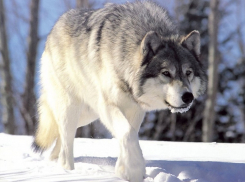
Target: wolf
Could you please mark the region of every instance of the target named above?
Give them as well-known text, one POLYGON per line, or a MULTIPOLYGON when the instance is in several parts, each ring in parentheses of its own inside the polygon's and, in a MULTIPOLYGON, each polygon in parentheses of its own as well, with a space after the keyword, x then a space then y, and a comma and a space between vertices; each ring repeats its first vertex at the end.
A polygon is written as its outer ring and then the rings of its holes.
POLYGON ((104 8, 95 10, 85 9, 72 9, 62 15, 54 26, 47 38, 46 45, 41 60, 40 77, 41 91, 38 106, 39 119, 33 145, 35 151, 42 152, 55 144, 49 159, 56 160, 66 169, 70 170, 74 169, 73 149, 73 142, 77 128, 88 124, 100 118, 101 121, 118 141, 120 148, 120 152, 115 168, 116 175, 123 179, 133 182, 142 182, 145 174, 145 163, 138 139, 138 132, 146 112, 154 110, 169 109, 173 112, 186 112, 191 106, 195 98, 203 94, 206 88, 206 76, 203 62, 199 60, 200 50, 200 33, 195 29, 187 35, 181 35, 165 9, 157 4, 150 1, 138 1, 132 3, 120 4, 107 4, 104 8))

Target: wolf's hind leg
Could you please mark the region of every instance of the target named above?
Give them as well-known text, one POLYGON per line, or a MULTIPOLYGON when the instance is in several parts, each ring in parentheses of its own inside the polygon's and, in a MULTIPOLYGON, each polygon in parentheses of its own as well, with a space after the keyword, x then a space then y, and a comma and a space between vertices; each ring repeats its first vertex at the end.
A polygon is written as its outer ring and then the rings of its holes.
POLYGON ((59 136, 56 141, 55 145, 52 151, 50 156, 50 160, 54 160, 58 159, 61 147, 61 141, 59 136))
POLYGON ((57 123, 58 127, 58 133, 59 133, 58 137, 56 141, 56 144, 51 154, 51 159, 55 159, 58 155, 58 163, 60 163, 65 169, 70 170, 74 169, 73 147, 73 144, 76 132, 77 126, 81 111, 81 104, 78 100, 76 101, 75 99, 68 95, 63 94, 62 97, 58 97, 58 91, 56 96, 53 100, 54 105, 52 106, 57 123))

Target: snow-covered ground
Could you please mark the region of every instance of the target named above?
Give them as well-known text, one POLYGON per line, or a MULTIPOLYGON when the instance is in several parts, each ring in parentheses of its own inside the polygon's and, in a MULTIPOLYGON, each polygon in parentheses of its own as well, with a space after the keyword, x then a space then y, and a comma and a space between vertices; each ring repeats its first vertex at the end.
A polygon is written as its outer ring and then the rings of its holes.
MULTIPOLYGON (((121 182, 125 181, 116 177, 114 173, 114 168, 118 151, 117 141, 114 139, 75 139, 74 147, 75 165, 75 170, 71 171, 65 171, 55 162, 50 162, 48 159, 49 151, 42 157, 32 152, 30 148, 32 137, 28 136, 16 136, 0 134, 0 181, 22 181, 59 182, 76 181, 105 182, 121 182)), ((143 182, 245 182, 245 144, 228 144, 206 143, 161 142, 156 141, 139 141, 146 161, 146 178, 143 182)))

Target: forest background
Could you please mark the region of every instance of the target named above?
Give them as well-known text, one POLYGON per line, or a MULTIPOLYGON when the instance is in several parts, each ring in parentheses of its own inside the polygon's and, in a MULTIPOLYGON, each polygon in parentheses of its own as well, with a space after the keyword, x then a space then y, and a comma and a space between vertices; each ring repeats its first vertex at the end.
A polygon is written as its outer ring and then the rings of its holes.
MULTIPOLYGON (((208 85, 208 89, 205 95, 196 100, 194 104, 189 111, 183 114, 173 114, 168 110, 149 112, 146 116, 139 133, 141 139, 173 141, 212 142, 245 142, 245 1, 241 0, 165 0, 155 0, 155 2, 166 8, 173 19, 179 27, 181 33, 186 34, 193 30, 198 30, 201 35, 201 59, 208 69, 207 73, 209 81, 208 85)), ((72 8, 102 8, 104 4, 109 2, 116 3, 123 3, 126 1, 120 0, 37 0, 0 0, 0 104, 0 132, 22 135, 32 135, 35 130, 35 126, 37 122, 36 103, 39 96, 39 71, 41 55, 44 49, 45 43, 47 36, 60 15, 72 8)), ((101 123, 97 121, 89 125, 78 129, 77 133, 77 137, 99 138, 110 138, 111 136, 101 123)))

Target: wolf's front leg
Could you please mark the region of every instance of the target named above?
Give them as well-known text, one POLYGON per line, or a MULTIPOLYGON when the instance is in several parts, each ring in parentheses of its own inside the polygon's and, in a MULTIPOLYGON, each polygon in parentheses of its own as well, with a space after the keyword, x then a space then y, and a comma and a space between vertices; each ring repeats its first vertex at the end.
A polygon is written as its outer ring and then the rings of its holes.
POLYGON ((137 132, 133 129, 127 133, 126 132, 123 138, 117 139, 119 140, 120 150, 120 154, 117 161, 116 166, 116 173, 118 176, 131 182, 142 182, 145 174, 145 163, 140 146, 139 145, 138 136, 137 132))
POLYGON ((127 110, 113 106, 103 105, 100 114, 101 121, 105 124, 119 142, 120 150, 120 154, 117 161, 116 166, 116 175, 122 178, 131 182, 142 182, 145 174, 145 163, 142 152, 139 145, 138 136, 138 130, 144 116, 144 112, 138 108, 130 108, 130 110, 127 110))

